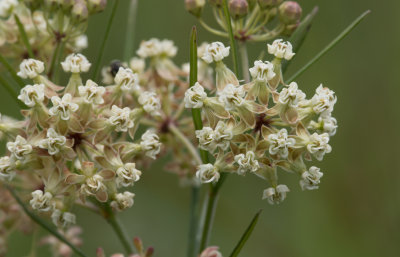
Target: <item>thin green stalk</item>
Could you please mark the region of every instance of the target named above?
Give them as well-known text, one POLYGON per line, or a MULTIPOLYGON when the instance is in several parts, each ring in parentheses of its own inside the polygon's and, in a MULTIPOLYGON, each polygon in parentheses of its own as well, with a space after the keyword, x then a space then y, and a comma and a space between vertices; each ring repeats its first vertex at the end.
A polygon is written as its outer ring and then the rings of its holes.
POLYGON ((23 103, 18 100, 18 94, 16 93, 15 92, 12 86, 1 76, 0 77, 0 84, 3 86, 20 108, 21 109, 27 108, 26 107, 23 103))
POLYGON ((54 228, 48 224, 35 214, 29 210, 18 196, 13 188, 7 185, 5 187, 9 190, 12 195, 23 210, 32 220, 51 234, 64 243, 70 247, 78 256, 83 257, 87 257, 84 253, 70 242, 54 228))
POLYGON ((198 165, 202 164, 202 161, 198 153, 196 148, 193 145, 186 137, 175 125, 171 124, 170 124, 169 128, 172 133, 173 134, 182 142, 192 156, 194 158, 198 165))
POLYGON ((11 75, 12 77, 22 89, 25 86, 25 82, 18 76, 14 69, 2 55, 0 53, 0 61, 7 70, 11 75))
MULTIPOLYGON (((191 199, 190 212, 189 230, 188 251, 188 257, 192 257, 196 256, 199 250, 200 238, 198 235, 200 226, 199 221, 200 197, 200 187, 194 184, 192 187, 191 199)), ((192 29, 190 39, 190 68, 189 81, 191 87, 197 82, 198 61, 197 52, 197 30, 195 26, 192 29)), ((197 108, 192 108, 192 114, 193 122, 196 130, 199 130, 203 128, 202 120, 201 115, 201 110, 197 108)), ((201 163, 209 163, 208 152, 201 149, 200 152, 201 163)))
POLYGON ((228 31, 230 42, 233 59, 234 68, 234 72, 237 76, 238 74, 238 69, 239 71, 238 64, 238 57, 236 45, 232 27, 231 20, 229 12, 228 4, 227 0, 223 0, 223 9, 227 25, 228 25, 228 31))
POLYGON ((134 249, 132 243, 131 244, 132 241, 127 234, 123 228, 123 227, 120 222, 117 218, 110 206, 106 203, 107 204, 97 204, 102 208, 103 212, 103 215, 106 220, 111 226, 125 249, 126 253, 129 255, 134 253, 134 249))
POLYGON ((249 238, 255 227, 257 223, 262 210, 259 210, 253 218, 246 230, 243 234, 241 238, 234 249, 230 256, 231 257, 237 257, 242 249, 249 238))
MULTIPOLYGON (((288 41, 292 44, 293 48, 293 52, 297 53, 301 47, 311 28, 312 24, 312 22, 317 13, 319 8, 317 6, 313 8, 313 9, 303 20, 295 31, 291 36, 288 41)), ((283 72, 284 74, 288 67, 291 62, 284 60, 282 63, 282 74, 283 72)))
POLYGON ((34 58, 35 57, 31 46, 30 44, 25 30, 24 27, 19 18, 16 14, 14 14, 14 18, 17 24, 21 38, 25 46, 27 51, 30 58, 34 58))
POLYGON ((248 55, 247 50, 246 43, 247 42, 243 41, 239 43, 239 51, 241 58, 242 74, 243 78, 246 83, 250 82, 249 67, 248 55))
POLYGON ((332 41, 321 51, 305 65, 290 78, 287 82, 287 84, 288 84, 293 81, 302 74, 316 62, 327 53, 334 47, 343 39, 361 22, 371 11, 367 10, 356 19, 332 41))
POLYGON ((135 30, 136 16, 137 10, 138 0, 131 0, 130 3, 128 14, 126 32, 126 36, 124 54, 124 60, 127 61, 133 56, 134 52, 134 40, 135 30))
POLYGON ((100 70, 100 66, 102 62, 102 58, 104 53, 104 51, 109 35, 112 25, 116 12, 119 2, 119 0, 114 0, 114 2, 112 12, 110 15, 106 28, 105 33, 100 46, 95 65, 94 66, 94 70, 92 76, 93 79, 96 79, 98 77, 100 70))
POLYGON ((228 34, 224 32, 217 29, 215 29, 211 27, 201 18, 198 19, 199 22, 205 29, 214 34, 222 37, 228 37, 228 34))
POLYGON ((47 74, 50 79, 52 79, 55 73, 54 71, 56 66, 58 63, 60 52, 59 54, 61 47, 61 42, 62 41, 58 40, 56 42, 56 47, 54 49, 53 53, 52 58, 49 69, 47 74))

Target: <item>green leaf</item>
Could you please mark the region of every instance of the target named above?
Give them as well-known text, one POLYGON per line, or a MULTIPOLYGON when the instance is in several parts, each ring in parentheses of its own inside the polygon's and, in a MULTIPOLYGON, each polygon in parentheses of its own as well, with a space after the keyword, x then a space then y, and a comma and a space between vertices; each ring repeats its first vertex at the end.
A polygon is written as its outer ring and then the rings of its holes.
MULTIPOLYGON (((293 52, 297 53, 301 47, 311 28, 312 24, 312 22, 317 13, 319 8, 317 6, 313 8, 313 9, 300 24, 299 26, 288 40, 292 45, 293 47, 293 52)), ((282 63, 282 74, 286 71, 288 67, 291 62, 290 62, 286 60, 282 63)))
POLYGON ((131 58, 134 53, 134 45, 135 27, 137 12, 137 10, 138 0, 131 0, 130 3, 128 13, 127 23, 126 30, 125 49, 124 50, 124 60, 127 61, 131 58))
POLYGON ((364 19, 371 11, 367 10, 356 19, 332 41, 321 51, 312 59, 298 71, 287 81, 287 85, 288 84, 293 81, 302 74, 316 62, 321 58, 333 48, 343 39, 364 19))
POLYGON ((230 256, 230 257, 234 257, 238 256, 240 252, 249 238, 255 227, 257 223, 262 210, 259 210, 253 218, 246 230, 237 244, 230 256))
POLYGON ((84 253, 70 242, 62 235, 55 229, 46 222, 44 221, 39 217, 28 209, 22 201, 18 196, 15 191, 12 187, 6 185, 7 188, 20 206, 21 206, 24 211, 31 219, 58 239, 67 245, 79 256, 83 257, 87 257, 84 253))
POLYGON ((25 86, 25 82, 17 75, 14 69, 2 55, 0 53, 0 61, 7 70, 11 75, 12 77, 22 89, 25 86))
POLYGON ((104 36, 101 42, 101 43, 97 57, 96 62, 94 66, 94 70, 92 75, 92 79, 95 80, 96 80, 98 76, 100 71, 100 67, 102 62, 102 58, 104 54, 104 50, 107 42, 112 25, 116 12, 119 2, 119 0, 115 0, 113 4, 112 11, 108 21, 104 36))
POLYGON ((233 56, 234 72, 237 77, 238 77, 238 53, 236 45, 232 27, 230 15, 228 6, 228 2, 227 0, 223 0, 223 10, 226 22, 226 23, 228 26, 228 30, 231 48, 232 56, 233 56))
POLYGON ((34 56, 32 48, 30 44, 25 30, 24 27, 19 18, 16 14, 14 14, 14 18, 17 24, 20 34, 22 40, 25 46, 27 51, 30 58, 34 58, 36 56, 34 56))

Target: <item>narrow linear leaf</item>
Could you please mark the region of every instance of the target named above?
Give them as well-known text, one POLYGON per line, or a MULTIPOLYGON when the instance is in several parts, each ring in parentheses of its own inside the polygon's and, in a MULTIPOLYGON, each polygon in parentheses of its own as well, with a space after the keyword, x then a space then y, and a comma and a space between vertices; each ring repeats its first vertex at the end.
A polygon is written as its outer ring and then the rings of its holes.
POLYGON ((76 247, 71 243, 62 235, 59 233, 52 227, 28 209, 16 193, 14 189, 10 186, 6 186, 7 188, 20 206, 21 206, 25 213, 35 222, 54 236, 61 241, 67 245, 79 256, 83 257, 87 257, 81 250, 76 247))
POLYGON ((10 74, 15 81, 20 87, 21 88, 23 88, 25 85, 24 81, 17 75, 14 69, 2 55, 0 53, 0 61, 10 74))
POLYGON ((259 210, 253 218, 250 223, 246 230, 237 244, 230 256, 230 257, 234 257, 238 256, 240 252, 249 238, 253 231, 257 223, 262 210, 259 210))
MULTIPOLYGON (((300 24, 299 26, 292 35, 289 39, 289 42, 292 44, 293 48, 293 52, 297 53, 303 44, 303 43, 307 36, 311 28, 312 24, 312 22, 314 18, 318 12, 319 8, 315 6, 312 11, 308 14, 300 24)), ((287 69, 290 63, 291 62, 289 62, 285 60, 282 64, 282 72, 284 73, 287 69)))
POLYGON ((97 55, 97 59, 95 64, 92 78, 96 80, 98 76, 100 71, 100 66, 102 62, 102 58, 104 53, 104 51, 109 35, 112 25, 116 12, 119 2, 119 0, 115 0, 113 4, 112 11, 112 12, 110 15, 107 25, 104 36, 101 43, 98 54, 97 55))
POLYGON ((236 45, 232 27, 230 15, 228 6, 228 2, 227 0, 223 0, 223 10, 228 29, 229 36, 232 54, 233 58, 234 70, 235 75, 238 76, 238 69, 239 71, 238 64, 238 53, 236 45))
POLYGON ((127 61, 132 57, 134 50, 134 45, 135 27, 137 10, 138 0, 130 0, 130 4, 128 12, 127 24, 126 29, 126 36, 124 54, 124 60, 127 61))
POLYGON ((17 97, 18 97, 17 93, 15 92, 13 88, 8 82, 8 81, 1 76, 0 77, 0 85, 2 85, 10 95, 15 102, 16 102, 18 106, 22 109, 26 108, 26 107, 23 103, 19 101, 17 97))
POLYGON ((333 48, 343 39, 368 15, 371 11, 367 10, 356 19, 332 41, 320 52, 312 59, 298 71, 289 79, 287 83, 289 83, 293 81, 302 74, 316 62, 333 48))
POLYGON ((34 56, 32 48, 30 44, 25 30, 24 27, 19 18, 15 13, 14 16, 14 17, 18 27, 21 38, 25 46, 27 51, 30 58, 34 58, 34 56))

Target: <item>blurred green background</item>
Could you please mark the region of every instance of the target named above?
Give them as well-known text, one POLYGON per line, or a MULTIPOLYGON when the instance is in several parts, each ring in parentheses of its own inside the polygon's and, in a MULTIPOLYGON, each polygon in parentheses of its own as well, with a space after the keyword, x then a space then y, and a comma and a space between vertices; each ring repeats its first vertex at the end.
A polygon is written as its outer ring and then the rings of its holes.
MULTIPOLYGON (((400 142, 400 116, 398 98, 400 94, 399 73, 400 43, 400 1, 349 0, 324 1, 305 0, 299 1, 306 14, 317 4, 320 8, 311 31, 303 47, 293 60, 287 74, 291 74, 308 61, 354 19, 367 9, 373 10, 368 18, 339 45, 297 80, 301 88, 310 95, 321 82, 336 92, 338 100, 334 114, 339 123, 338 133, 331 141, 333 151, 318 165, 324 173, 320 189, 316 191, 301 192, 298 185, 298 177, 281 172, 280 181, 292 188, 287 198, 280 206, 271 206, 261 199, 262 192, 266 187, 265 182, 255 177, 230 176, 222 190, 211 241, 211 245, 219 245, 224 256, 228 256, 252 217, 260 207, 264 209, 256 229, 240 255, 246 257, 295 257, 380 256, 393 257, 400 256, 400 166, 398 146, 400 142)), ((180 187, 176 177, 163 171, 163 164, 161 160, 153 169, 145 171, 140 182, 132 189, 136 195, 134 207, 120 215, 130 235, 141 237, 147 246, 155 246, 155 256, 185 256, 187 236, 190 190, 180 187)), ((139 0, 135 49, 141 41, 153 37, 173 39, 180 50, 175 60, 179 64, 188 61, 188 42, 191 26, 197 24, 195 19, 184 10, 183 0, 139 0)), ((93 257, 97 246, 103 246, 108 254, 123 251, 112 230, 101 218, 83 210, 77 210, 78 224, 83 227, 84 251, 93 257)), ((106 64, 113 59, 122 58, 125 34, 128 0, 123 0, 119 6, 117 18, 113 26, 110 41, 103 59, 106 64)), ((100 36, 104 34, 105 24, 111 8, 110 3, 107 11, 94 17, 90 22, 88 33, 90 47, 84 53, 91 61, 95 59, 100 36)), ((30 246, 30 238, 16 233, 10 241, 10 257, 27 256, 30 246)), ((0 113, 16 115, 17 107, 4 91, 0 88, 0 113)), ((250 58, 251 62, 267 46, 264 42, 250 45, 250 58)), ((216 37, 199 27, 199 41, 227 40, 216 37)), ((47 256, 45 250, 40 256, 47 256)))

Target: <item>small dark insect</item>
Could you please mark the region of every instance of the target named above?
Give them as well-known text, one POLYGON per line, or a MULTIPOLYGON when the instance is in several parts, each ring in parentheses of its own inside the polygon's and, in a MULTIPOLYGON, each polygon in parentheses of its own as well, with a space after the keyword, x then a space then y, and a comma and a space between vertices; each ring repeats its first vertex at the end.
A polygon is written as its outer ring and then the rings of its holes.
POLYGON ((117 60, 115 60, 111 62, 110 67, 110 72, 113 77, 115 77, 118 72, 118 71, 120 67, 124 67, 121 61, 117 60))

